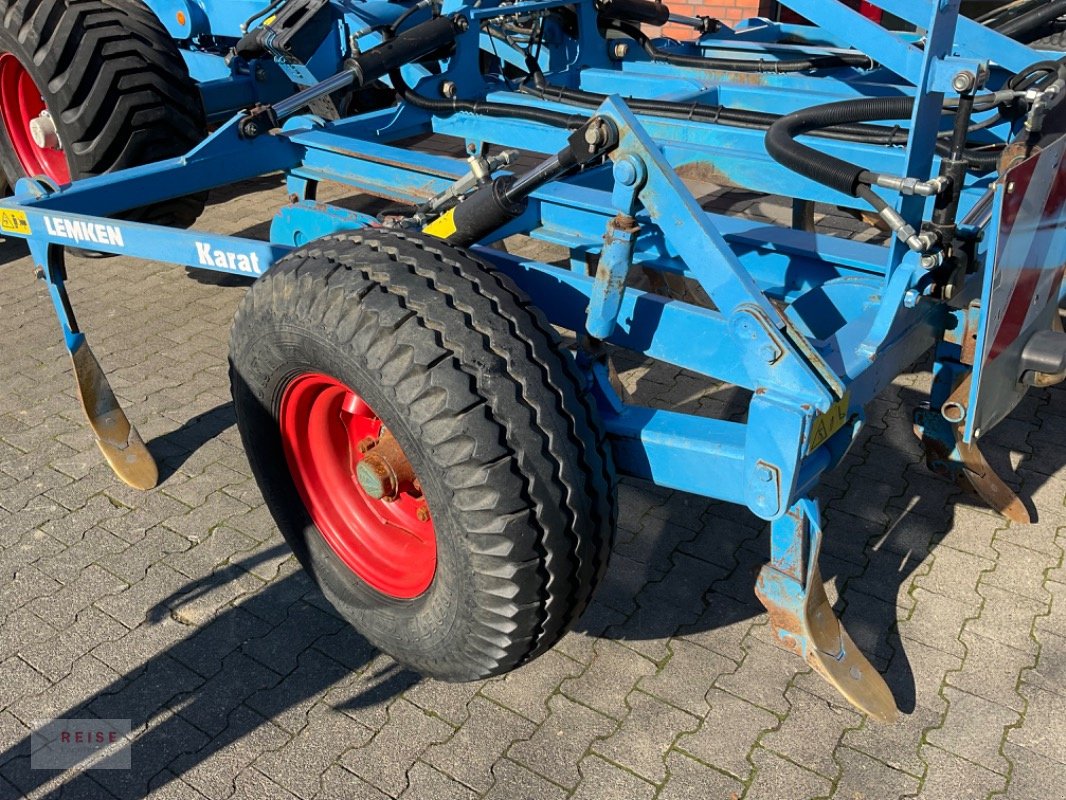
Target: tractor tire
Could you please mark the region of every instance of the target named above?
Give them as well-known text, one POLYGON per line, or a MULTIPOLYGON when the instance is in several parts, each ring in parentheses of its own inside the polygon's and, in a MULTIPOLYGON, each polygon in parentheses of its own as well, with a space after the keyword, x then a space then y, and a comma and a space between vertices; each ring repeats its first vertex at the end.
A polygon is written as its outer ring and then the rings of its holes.
POLYGON ((369 230, 327 237, 292 252, 251 288, 236 313, 230 341, 230 376, 238 426, 254 474, 273 517, 301 563, 340 613, 375 646, 425 675, 449 681, 474 680, 507 672, 550 648, 582 613, 605 569, 616 520, 615 477, 604 428, 571 354, 561 348, 550 325, 513 284, 465 253, 433 239, 394 231, 369 230), (394 477, 380 484, 365 475, 394 477), (379 499, 387 483, 391 502, 379 499))
MULTIPOLYGON (((59 184, 174 157, 188 152, 208 135, 201 97, 176 45, 152 11, 138 0, 0 0, 0 166, 10 186, 22 177, 44 174, 59 184), (37 140, 31 133, 31 122, 36 126, 37 140)), ((206 192, 124 212, 122 218, 178 227, 190 226, 204 209, 206 192)))
POLYGON ((1029 46, 1035 49, 1049 51, 1066 52, 1066 31, 1061 31, 1049 36, 1031 42, 1029 46))

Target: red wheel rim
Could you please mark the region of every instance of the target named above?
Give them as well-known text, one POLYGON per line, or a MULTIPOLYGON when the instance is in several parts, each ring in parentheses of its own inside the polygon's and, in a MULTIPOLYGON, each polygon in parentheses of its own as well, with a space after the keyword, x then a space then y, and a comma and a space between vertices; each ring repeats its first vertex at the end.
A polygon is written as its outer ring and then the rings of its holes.
POLYGON ((292 380, 283 394, 280 411, 280 429, 287 462, 298 491, 313 521, 332 550, 357 576, 379 592, 398 599, 409 599, 419 596, 431 585, 436 569, 436 540, 434 526, 417 482, 399 486, 397 499, 390 501, 373 498, 356 477, 357 466, 366 456, 360 446, 379 439, 385 430, 381 420, 361 397, 335 378, 319 373, 307 373, 292 380))
POLYGON ((45 175, 60 184, 71 183, 70 171, 64 151, 39 146, 30 135, 30 123, 41 116, 46 107, 42 94, 28 72, 15 55, 3 52, 0 56, 0 115, 17 157, 25 174, 29 176, 45 175))

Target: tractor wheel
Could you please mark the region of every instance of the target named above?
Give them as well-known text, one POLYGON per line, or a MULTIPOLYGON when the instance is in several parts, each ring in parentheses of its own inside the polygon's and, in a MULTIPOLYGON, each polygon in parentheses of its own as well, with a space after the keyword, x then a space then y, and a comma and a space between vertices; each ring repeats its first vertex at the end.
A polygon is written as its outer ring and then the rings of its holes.
POLYGON ((328 599, 374 645, 421 673, 443 680, 472 680, 506 672, 553 646, 582 612, 606 566, 616 517, 614 474, 603 427, 571 355, 561 348, 550 325, 509 280, 487 269, 481 262, 436 240, 391 231, 369 230, 323 238, 288 255, 250 289, 236 315, 231 336, 231 382, 239 429, 256 479, 279 528, 328 599))
MULTIPOLYGON (((11 186, 21 177, 45 175, 59 184, 185 154, 206 136, 206 120, 199 93, 175 44, 153 12, 137 0, 0 0, 0 167, 11 186)), ((206 195, 198 194, 127 212, 125 218, 180 227, 191 225, 203 210, 206 195)))
POLYGON ((1066 52, 1066 31, 1061 31, 1032 42, 1029 46, 1035 49, 1049 51, 1066 52))

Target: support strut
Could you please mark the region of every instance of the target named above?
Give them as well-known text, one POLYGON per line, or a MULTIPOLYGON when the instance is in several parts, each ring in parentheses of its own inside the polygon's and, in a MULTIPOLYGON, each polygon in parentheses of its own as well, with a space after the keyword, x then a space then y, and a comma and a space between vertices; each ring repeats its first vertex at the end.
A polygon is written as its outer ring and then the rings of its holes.
POLYGON ((139 434, 124 412, 85 337, 78 327, 65 286, 65 268, 62 248, 30 241, 31 252, 43 278, 47 283, 71 360, 80 400, 99 449, 117 476, 125 483, 136 489, 147 490, 155 487, 159 478, 157 464, 139 434))

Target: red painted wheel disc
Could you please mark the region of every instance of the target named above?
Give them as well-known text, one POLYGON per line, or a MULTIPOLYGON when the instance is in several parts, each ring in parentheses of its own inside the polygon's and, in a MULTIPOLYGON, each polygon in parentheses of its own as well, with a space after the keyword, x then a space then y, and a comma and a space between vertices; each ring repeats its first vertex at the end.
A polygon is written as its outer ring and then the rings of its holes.
POLYGON ((71 183, 70 169, 63 151, 37 145, 30 133, 30 123, 39 117, 46 108, 42 93, 18 58, 10 53, 2 53, 0 57, 0 114, 17 158, 27 176, 45 175, 60 184, 71 183))
POLYGON ((398 498, 392 502, 372 498, 356 478, 356 468, 364 456, 358 445, 368 439, 378 439, 383 433, 383 423, 363 399, 342 382, 322 373, 306 373, 292 380, 282 396, 279 421, 285 454, 295 484, 316 526, 334 553, 361 579, 381 593, 399 599, 417 598, 431 585, 436 569, 436 535, 423 495, 411 487, 402 488, 398 498))

